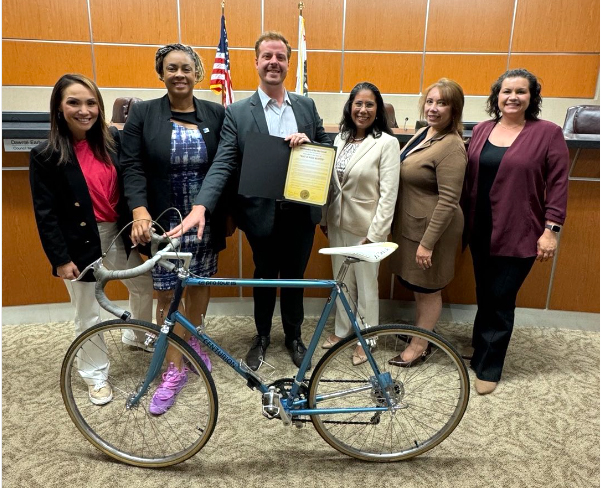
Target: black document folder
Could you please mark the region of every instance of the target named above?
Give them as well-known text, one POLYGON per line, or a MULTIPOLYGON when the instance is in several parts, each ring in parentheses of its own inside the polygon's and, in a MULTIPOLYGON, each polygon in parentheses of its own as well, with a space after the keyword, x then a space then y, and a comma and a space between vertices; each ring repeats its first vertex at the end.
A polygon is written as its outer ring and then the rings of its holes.
POLYGON ((272 199, 283 199, 283 196, 291 150, 289 143, 282 138, 260 133, 249 133, 246 138, 239 183, 238 193, 245 196, 260 197, 272 199))

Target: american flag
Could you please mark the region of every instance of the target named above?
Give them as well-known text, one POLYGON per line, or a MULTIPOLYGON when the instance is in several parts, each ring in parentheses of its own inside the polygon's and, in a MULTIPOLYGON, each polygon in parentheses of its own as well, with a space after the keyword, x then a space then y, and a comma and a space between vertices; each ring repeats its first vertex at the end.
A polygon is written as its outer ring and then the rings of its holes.
POLYGON ((221 28, 219 45, 218 45, 212 73, 211 72, 210 89, 217 94, 221 93, 223 106, 226 107, 234 102, 234 97, 230 69, 230 62, 225 17, 223 14, 221 20, 221 28))

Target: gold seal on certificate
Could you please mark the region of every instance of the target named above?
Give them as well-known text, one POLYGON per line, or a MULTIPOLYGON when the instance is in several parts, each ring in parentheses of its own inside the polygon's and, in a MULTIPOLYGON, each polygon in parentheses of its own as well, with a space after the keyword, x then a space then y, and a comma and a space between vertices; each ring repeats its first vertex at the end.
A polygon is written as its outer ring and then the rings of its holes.
POLYGON ((336 151, 334 147, 330 146, 312 143, 306 143, 292 149, 284 188, 284 199, 320 206, 326 204, 336 151))

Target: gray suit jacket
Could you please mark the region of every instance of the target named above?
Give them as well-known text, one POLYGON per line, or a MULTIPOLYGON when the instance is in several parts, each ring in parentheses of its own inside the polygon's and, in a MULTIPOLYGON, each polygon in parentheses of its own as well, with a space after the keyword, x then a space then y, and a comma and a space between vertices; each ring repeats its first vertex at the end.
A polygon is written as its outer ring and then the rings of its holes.
MULTIPOLYGON (((228 182, 237 190, 240 171, 246 140, 255 133, 269 134, 266 119, 259 95, 256 91, 251 97, 232 104, 226 110, 219 146, 212 165, 195 200, 195 204, 205 206, 211 213, 215 210, 218 201, 228 182)), ((234 213, 237 225, 248 234, 259 236, 269 235, 273 228, 276 200, 237 195, 234 213)), ((299 131, 306 134, 313 142, 332 144, 331 140, 325 131, 312 99, 288 93, 299 131)), ((314 225, 321 220, 321 209, 306 205, 306 216, 314 225)))

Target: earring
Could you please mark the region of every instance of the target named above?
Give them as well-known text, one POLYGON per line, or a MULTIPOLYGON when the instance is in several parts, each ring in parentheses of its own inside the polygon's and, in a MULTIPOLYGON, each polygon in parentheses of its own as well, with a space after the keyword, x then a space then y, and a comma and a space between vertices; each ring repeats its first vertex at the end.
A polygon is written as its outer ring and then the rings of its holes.
POLYGON ((62 111, 59 111, 57 116, 59 120, 62 120, 63 119, 63 115, 62 111))

